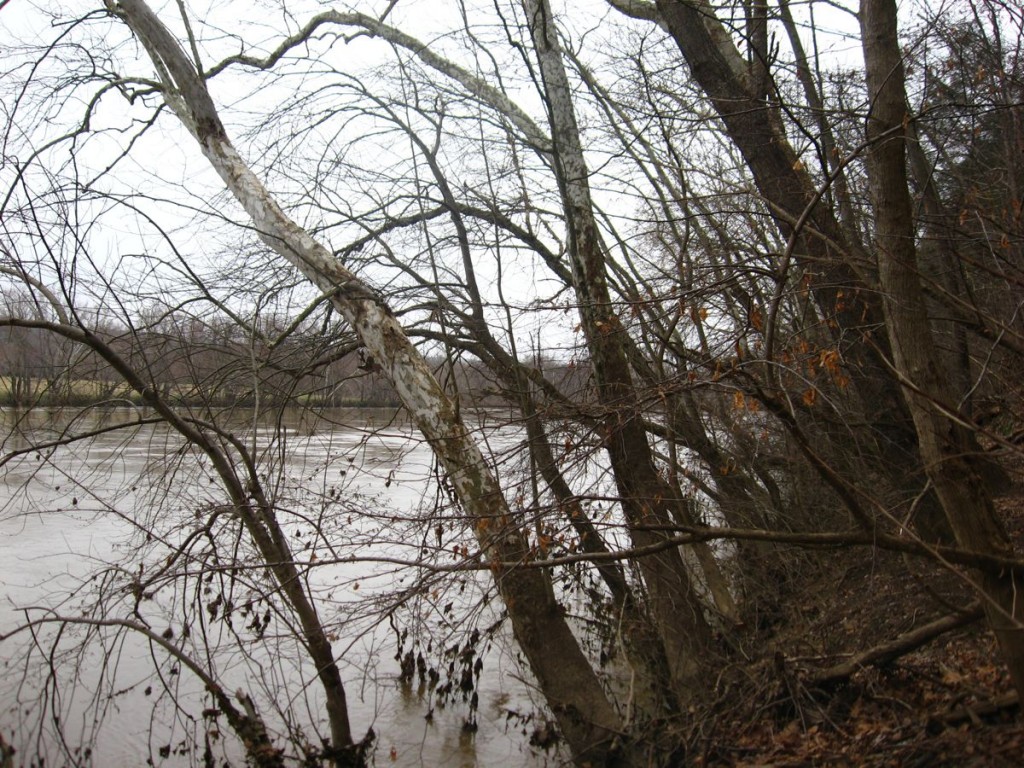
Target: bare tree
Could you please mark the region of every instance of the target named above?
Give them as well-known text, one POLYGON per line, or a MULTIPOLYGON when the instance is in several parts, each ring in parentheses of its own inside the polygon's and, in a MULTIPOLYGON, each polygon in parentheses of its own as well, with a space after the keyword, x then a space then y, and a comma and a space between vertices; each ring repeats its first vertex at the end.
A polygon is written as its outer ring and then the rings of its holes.
MULTIPOLYGON (((8 506, 14 517, 66 451, 76 462, 74 497, 132 530, 131 546, 110 556, 54 606, 25 614, 11 638, 47 669, 38 711, 67 715, 67 660, 139 641, 165 678, 160 695, 199 752, 225 722, 252 763, 365 761, 373 737, 355 733, 345 669, 377 663, 351 652, 352 637, 392 630, 400 685, 419 679, 431 703, 462 698, 474 726, 481 650, 506 621, 553 722, 533 735, 544 746, 557 729, 578 765, 667 763, 700 740, 723 695, 771 668, 790 687, 788 660, 773 654, 768 623, 829 564, 817 547, 888 547, 928 575, 952 570, 980 599, 1017 687, 1021 686, 1015 550, 991 501, 1006 480, 1000 457, 1017 455, 1015 405, 1020 367, 1019 52, 1000 28, 1020 16, 992 1, 964 5, 964 27, 953 17, 899 29, 888 0, 865 0, 848 33, 861 36, 863 64, 832 64, 819 47, 829 32, 793 3, 608 0, 605 16, 540 0, 449 4, 427 23, 392 1, 365 13, 281 3, 274 28, 217 22, 220 11, 119 0, 73 20, 60 15, 43 46, 13 49, 3 157, 1 361, 10 392, 30 404, 85 402, 39 427, 42 410, 14 414, 3 462, 19 471, 41 458, 8 506), (398 403, 433 456, 434 485, 412 516, 351 491, 343 453, 311 444, 319 423, 348 418, 324 406, 398 403), (88 447, 108 435, 150 441, 149 495, 109 494, 88 447), (382 567, 393 584, 347 602, 320 581, 334 566, 382 567), (189 717, 188 676, 212 714, 189 717), (112 405, 131 405, 130 419, 105 421, 112 405), (444 618, 444 643, 433 636, 428 614, 444 618), (302 426, 292 430, 290 407, 303 408, 302 426)), ((962 612, 938 617, 926 584, 903 637, 881 637, 803 680, 823 690, 865 665, 885 663, 980 614, 965 598, 962 612)))

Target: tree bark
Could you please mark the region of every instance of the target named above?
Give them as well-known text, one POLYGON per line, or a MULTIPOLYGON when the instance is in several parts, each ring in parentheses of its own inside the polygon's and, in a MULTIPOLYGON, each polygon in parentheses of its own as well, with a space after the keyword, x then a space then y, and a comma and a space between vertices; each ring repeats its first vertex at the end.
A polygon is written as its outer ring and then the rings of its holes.
MULTIPOLYGON (((899 491, 908 484, 916 484, 921 468, 913 423, 903 399, 885 364, 890 342, 883 331, 883 312, 875 291, 870 258, 846 238, 832 211, 820 202, 813 182, 768 105, 759 99, 737 65, 739 54, 712 8, 701 0, 657 0, 656 6, 695 78, 714 106, 730 138, 740 152, 784 239, 797 242, 798 263, 806 264, 812 292, 832 338, 850 372, 851 385, 859 395, 866 420, 878 434, 875 468, 899 491)), ((919 515, 930 539, 948 540, 940 509, 925 496, 919 515)))
MULTIPOLYGON (((607 282, 605 253, 594 216, 586 164, 568 81, 548 0, 523 0, 523 4, 541 76, 550 121, 556 173, 569 235, 569 252, 573 283, 580 308, 580 315, 604 413, 601 426, 603 443, 609 457, 624 513, 634 543, 640 547, 656 543, 666 535, 644 527, 672 525, 671 506, 684 504, 675 490, 659 476, 643 424, 623 340, 625 331, 613 308, 607 282)), ((702 688, 702 658, 710 647, 710 630, 684 562, 675 549, 639 561, 648 592, 651 611, 665 650, 672 692, 683 702, 702 688)))
MULTIPOLYGON (((875 211, 877 256, 888 332, 892 345, 894 360, 914 422, 923 461, 959 545, 971 550, 1010 556, 1014 550, 997 516, 978 466, 973 436, 960 419, 949 380, 939 373, 917 262, 913 208, 907 181, 906 159, 907 115, 903 66, 897 33, 897 9, 894 0, 863 0, 861 7, 862 40, 871 108, 867 128, 871 146, 868 158, 869 179, 875 211)), ((1024 693, 1024 601, 1017 599, 1023 575, 1015 569, 985 569, 978 575, 987 615, 1018 693, 1024 693)))
POLYGON ((517 642, 523 650, 576 761, 601 765, 611 760, 622 724, 568 625, 554 595, 547 571, 504 566, 531 558, 531 550, 505 500, 498 483, 450 401, 382 298, 342 265, 324 247, 287 216, 232 145, 204 83, 182 49, 143 0, 123 0, 117 6, 150 55, 164 83, 165 98, 200 145, 205 156, 250 217, 264 242, 331 298, 334 308, 347 320, 392 383, 401 400, 449 476, 458 497, 471 520, 481 548, 492 564, 492 574, 507 607, 517 642))

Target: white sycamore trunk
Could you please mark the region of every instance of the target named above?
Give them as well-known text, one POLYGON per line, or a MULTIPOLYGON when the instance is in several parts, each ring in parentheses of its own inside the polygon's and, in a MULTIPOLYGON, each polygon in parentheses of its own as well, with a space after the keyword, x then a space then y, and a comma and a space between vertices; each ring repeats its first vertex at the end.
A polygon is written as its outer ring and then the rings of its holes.
POLYGON ((249 216, 264 242, 332 299, 333 306, 352 327, 392 383, 400 399, 432 447, 474 525, 475 532, 508 609, 516 639, 526 655, 576 761, 597 765, 607 762, 621 722, 569 628, 554 597, 547 573, 538 568, 520 569, 511 565, 531 557, 530 549, 509 508, 498 483, 450 401, 382 298, 334 258, 330 251, 289 218, 231 144, 204 82, 175 39, 142 0, 122 0, 115 8, 144 44, 164 84, 166 100, 200 145, 202 151, 249 216))

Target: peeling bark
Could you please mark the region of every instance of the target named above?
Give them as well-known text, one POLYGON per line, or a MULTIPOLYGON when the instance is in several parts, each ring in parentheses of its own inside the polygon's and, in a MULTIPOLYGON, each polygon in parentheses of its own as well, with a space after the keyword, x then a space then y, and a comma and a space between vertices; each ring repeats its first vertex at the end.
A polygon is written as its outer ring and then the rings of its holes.
POLYGON ((575 759, 581 763, 604 764, 614 759, 614 740, 621 730, 621 722, 567 624, 554 595, 548 574, 541 569, 508 567, 504 563, 522 562, 532 557, 528 543, 514 519, 498 483, 450 401, 382 298, 332 257, 330 252, 288 217, 233 147, 203 82, 177 42, 142 0, 123 0, 117 6, 145 46, 163 78, 166 99, 195 137, 205 156, 246 211, 264 242, 326 294, 387 375, 404 405, 443 466, 471 521, 479 543, 492 565, 493 576, 508 609, 515 636, 525 654, 575 759))

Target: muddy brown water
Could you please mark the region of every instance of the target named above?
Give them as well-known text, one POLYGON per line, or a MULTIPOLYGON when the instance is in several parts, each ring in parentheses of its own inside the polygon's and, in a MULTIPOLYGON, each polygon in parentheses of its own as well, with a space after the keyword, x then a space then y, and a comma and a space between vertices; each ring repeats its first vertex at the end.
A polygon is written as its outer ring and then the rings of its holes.
MULTIPOLYGON (((386 412, 340 412, 314 423, 296 411, 275 424, 235 424, 259 456, 266 481, 298 507, 281 513, 300 559, 361 556, 361 561, 316 566, 307 575, 341 663, 355 733, 377 732, 376 764, 403 766, 534 766, 562 764, 565 755, 538 752, 527 743, 540 711, 503 626, 475 650, 483 662, 474 690, 480 703, 474 716, 458 695, 443 708, 428 686, 400 684, 395 630, 373 613, 428 574, 387 561, 414 559, 423 542, 404 539, 410 529, 396 522, 429 510, 438 491, 428 447, 386 412), (342 544, 333 549, 309 534, 337 498, 346 511, 331 523, 342 544), (477 730, 464 727, 471 715, 477 730)), ((191 529, 183 518, 218 501, 218 490, 202 462, 182 451, 182 440, 162 425, 102 432, 84 441, 9 458, 0 471, 0 634, 6 634, 30 617, 81 615, 118 573, 109 570, 112 562, 126 571, 155 556, 165 556, 191 529), (143 527, 164 540, 137 550, 143 527)), ((240 763, 238 743, 202 713, 211 704, 201 682, 136 633, 103 629, 82 647, 83 628, 69 628, 54 651, 55 625, 0 640, 0 728, 5 739, 19 748, 17 764, 45 756, 47 765, 200 765, 206 743, 217 762, 240 763)), ((313 741, 326 729, 317 685, 285 631, 239 644, 240 624, 208 622, 206 662, 230 690, 264 691, 256 702, 272 726, 281 724, 279 708, 301 725, 313 741)), ((442 665, 441 643, 460 643, 460 612, 471 613, 478 626, 494 625, 497 608, 480 602, 488 587, 486 575, 471 573, 447 589, 438 581, 397 624, 422 639, 418 651, 442 665)), ((72 411, 1 412, 5 454, 78 430, 94 430, 138 417, 139 411, 121 408, 72 418, 72 411)), ((155 630, 174 629, 192 586, 184 584, 140 604, 140 614, 155 630)), ((519 439, 513 431, 490 430, 486 437, 498 448, 519 439)), ((111 616, 127 619, 126 601, 110 598, 111 616)), ((192 652, 199 646, 178 629, 175 643, 192 652)), ((455 524, 444 535, 459 541, 455 524)))

